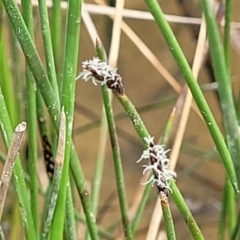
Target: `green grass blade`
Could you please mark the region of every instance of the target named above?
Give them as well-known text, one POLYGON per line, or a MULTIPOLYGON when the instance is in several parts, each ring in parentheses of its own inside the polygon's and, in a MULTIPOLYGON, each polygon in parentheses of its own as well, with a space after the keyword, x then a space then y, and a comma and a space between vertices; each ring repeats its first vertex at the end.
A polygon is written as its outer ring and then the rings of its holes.
POLYGON ((43 224, 41 234, 41 240, 48 239, 48 235, 51 228, 52 221, 55 210, 56 205, 59 192, 60 183, 62 174, 63 161, 64 159, 66 131, 66 117, 64 111, 62 111, 61 114, 59 130, 59 136, 58 143, 57 154, 55 162, 54 172, 53 179, 51 185, 49 190, 48 188, 47 196, 45 202, 43 218, 43 224))
POLYGON ((161 204, 163 215, 165 221, 166 229, 167 239, 170 240, 176 240, 176 236, 174 226, 173 220, 169 204, 168 200, 162 200, 161 198, 161 204))
POLYGON ((38 196, 38 171, 37 167, 38 161, 37 138, 36 131, 37 131, 36 114, 36 95, 34 83, 31 72, 27 68, 27 77, 26 75, 27 81, 27 108, 28 130, 28 172, 30 177, 29 188, 30 186, 31 198, 31 206, 36 232, 38 232, 39 219, 38 196))
POLYGON ((22 107, 22 104, 24 100, 25 102, 24 95, 24 87, 25 87, 22 83, 21 64, 19 47, 18 40, 17 40, 9 21, 8 22, 8 26, 10 33, 10 46, 11 44, 10 55, 11 61, 14 62, 14 68, 12 65, 12 77, 14 84, 14 91, 15 97, 14 95, 15 103, 15 113, 17 116, 18 122, 24 119, 24 111, 22 107))
POLYGON ((192 235, 195 240, 204 240, 204 238, 192 215, 187 206, 183 197, 177 187, 175 183, 176 182, 171 181, 170 184, 172 191, 172 196, 176 205, 184 218, 187 225, 192 235))
POLYGON ((51 228, 52 218, 53 220, 53 214, 55 210, 56 204, 56 200, 58 196, 59 189, 61 176, 62 170, 62 164, 60 161, 58 165, 57 163, 54 170, 54 174, 51 186, 48 194, 47 195, 45 202, 45 208, 44 213, 43 224, 41 234, 41 240, 45 240, 48 239, 48 235, 51 228))
POLYGON ((53 53, 54 57, 55 65, 58 76, 59 78, 60 70, 60 61, 59 61, 61 58, 61 51, 58 50, 61 49, 61 38, 62 40, 61 33, 61 26, 62 28, 61 22, 62 18, 61 13, 61 8, 60 3, 61 5, 61 0, 55 0, 51 3, 53 3, 52 9, 51 28, 51 36, 53 49, 53 53))
POLYGON ((231 59, 231 39, 230 35, 231 23, 232 5, 232 0, 227 0, 225 3, 225 18, 224 35, 224 47, 225 61, 226 67, 228 71, 228 73, 230 73, 231 59))
POLYGON ((105 154, 106 144, 108 129, 106 116, 104 108, 102 111, 102 117, 100 131, 100 136, 99 143, 98 152, 96 160, 96 164, 95 168, 92 190, 91 194, 92 198, 92 205, 93 211, 96 215, 99 197, 103 174, 104 158, 105 154))
MULTIPOLYGON (((198 227, 192 215, 185 202, 178 189, 176 185, 172 180, 171 182, 172 196, 176 205, 187 222, 188 227, 194 238, 195 239, 202 240, 204 239, 199 228, 198 227)), ((148 148, 148 145, 144 138, 150 137, 147 130, 139 115, 136 110, 134 106, 125 94, 121 95, 117 94, 114 96, 116 96, 122 105, 131 120, 134 127, 140 138, 141 138, 145 148, 148 148)))
POLYGON ((229 234, 231 237, 235 229, 237 224, 238 224, 237 219, 236 204, 235 198, 234 191, 231 184, 230 183, 230 182, 227 178, 227 183, 226 190, 227 200, 224 204, 226 205, 227 209, 229 224, 229 230, 230 234, 229 234))
POLYGON ((125 190, 123 173, 121 160, 119 147, 116 132, 113 115, 112 113, 111 102, 109 94, 106 86, 102 86, 102 90, 103 100, 105 108, 108 124, 111 143, 112 147, 114 163, 114 167, 116 179, 117 188, 122 219, 122 222, 126 240, 127 239, 132 239, 132 235, 130 226, 128 218, 128 212, 126 196, 125 190))
POLYGON ((221 210, 218 227, 218 240, 224 240, 227 232, 229 233, 229 237, 227 238, 231 239, 231 236, 234 232, 236 226, 236 222, 237 218, 235 209, 236 209, 233 189, 229 179, 226 179, 224 188, 221 210))
MULTIPOLYGON (((34 80, 31 72, 27 64, 26 67, 26 75, 27 97, 27 105, 28 139, 28 170, 30 178, 30 182, 29 187, 30 185, 31 203, 31 208, 36 234, 39 230, 39 219, 38 198, 38 175, 37 162, 38 158, 37 141, 36 130, 37 132, 36 113, 36 93, 35 88, 36 88, 34 80)), ((23 0, 22 3, 24 21, 33 39, 33 23, 32 10, 31 1, 27 0, 23 0)))
MULTIPOLYGON (((225 61, 224 54, 216 21, 212 6, 209 0, 203 0, 201 1, 207 25, 211 57, 215 78, 218 84, 218 90, 223 117, 224 121, 224 125, 226 133, 227 143, 229 148, 235 168, 238 180, 238 183, 240 183, 240 161, 239 163, 240 155, 240 139, 239 134, 238 123, 234 104, 231 83, 228 68, 225 61)), ((228 52, 231 50, 225 50, 228 52)), ((229 58, 228 60, 227 60, 229 65, 229 58)), ((228 55, 225 57, 229 57, 228 55)))
MULTIPOLYGON (((16 107, 14 95, 14 91, 12 79, 11 70, 8 65, 8 61, 5 60, 9 58, 7 57, 6 50, 7 48, 5 43, 2 38, 2 41, 0 41, 0 68, 1 76, 0 81, 3 93, 4 93, 5 100, 9 114, 11 121, 12 124, 15 125, 17 124, 17 115, 15 111, 16 107)), ((16 61, 16 65, 18 64, 16 61)))
MULTIPOLYGON (((147 184, 144 190, 143 196, 137 209, 136 214, 133 220, 131 225, 133 234, 135 234, 135 232, 139 223, 148 199, 152 188, 151 184, 147 184)), ((167 142, 170 135, 171 131, 174 121, 174 115, 172 114, 171 113, 166 124, 162 139, 160 144, 162 145, 166 145, 167 142)), ((151 176, 150 174, 149 179, 151 176)))
MULTIPOLYGON (((10 19, 18 40, 21 45, 22 49, 36 81, 38 87, 41 92, 44 101, 48 109, 51 118, 54 125, 55 129, 58 129, 59 124, 60 108, 55 94, 44 70, 42 64, 32 41, 28 31, 25 25, 19 10, 14 0, 6 1, 8 0, 3 0, 3 3, 6 10, 10 19)), ((73 146, 72 145, 71 162, 71 167, 76 183, 77 188, 82 201, 83 207, 86 217, 88 226, 92 239, 98 239, 97 234, 95 223, 95 219, 91 209, 88 194, 86 196, 87 189, 86 189, 84 176, 80 165, 79 164, 78 158, 73 146)), ((71 75, 75 77, 75 72, 70 71, 71 75)), ((78 18, 73 25, 75 25, 76 21, 79 22, 81 18, 78 18)), ((75 51, 74 55, 77 53, 75 51)), ((69 64, 69 65, 71 69, 71 65, 69 64)))
POLYGON ((93 213, 90 199, 83 172, 81 166, 79 165, 79 161, 75 150, 73 145, 72 144, 71 159, 70 164, 72 173, 74 178, 78 193, 81 199, 82 204, 84 213, 86 218, 86 221, 89 233, 92 239, 93 240, 97 240, 98 238, 98 234, 95 217, 94 213, 93 213))
POLYGON ((57 98, 56 100, 59 100, 58 91, 58 87, 56 73, 54 60, 52 43, 50 29, 48 14, 48 10, 47 8, 46 1, 44 0, 38 0, 39 6, 39 11, 40 15, 42 32, 43 38, 45 55, 47 66, 47 68, 48 78, 51 84, 53 89, 56 94, 57 98))
POLYGON ((67 24, 65 41, 64 58, 63 82, 62 85, 62 98, 61 103, 65 113, 66 113, 66 141, 64 162, 59 192, 59 196, 57 200, 56 210, 54 216, 52 226, 51 239, 61 239, 63 233, 64 219, 65 215, 63 209, 65 209, 66 203, 67 187, 67 183, 69 179, 69 165, 71 148, 73 116, 74 109, 75 89, 75 79, 77 66, 78 50, 80 29, 81 11, 81 7, 82 3, 81 0, 71 0, 67 3, 69 4, 67 16, 67 24))
POLYGON ((117 97, 124 109, 128 115, 128 116, 132 122, 135 129, 138 135, 146 148, 148 147, 148 143, 146 142, 145 138, 150 136, 140 116, 136 110, 135 107, 129 99, 125 94, 121 95, 118 95, 117 97))
MULTIPOLYGON (((103 84, 102 89, 102 94, 105 110, 108 126, 113 156, 114 166, 118 195, 120 208, 122 219, 123 228, 126 240, 127 239, 133 239, 130 225, 128 217, 128 211, 126 195, 124 181, 124 177, 122 167, 120 152, 117 136, 114 118, 113 113, 111 100, 112 98, 108 92, 107 86, 103 84)), ((102 60, 100 61, 106 62, 106 56, 101 44, 98 41, 97 45, 97 49, 98 57, 102 60)))
MULTIPOLYGON (((164 37, 172 53, 172 54, 182 73, 197 105, 200 111, 212 137, 215 144, 220 154, 228 175, 234 188, 237 195, 239 196, 238 180, 237 180, 235 171, 230 154, 225 143, 221 133, 219 129, 208 105, 203 95, 203 94, 195 80, 187 61, 169 25, 166 20, 164 15, 157 1, 155 0, 145 0, 146 3, 156 22, 156 23, 164 37)), ((234 135, 238 134, 238 131, 235 131, 234 135)), ((231 143, 235 144, 236 139, 231 143)), ((236 125, 235 121, 233 125, 236 125)), ((234 120, 235 113, 233 117, 234 120)))
POLYGON ((76 224, 75 217, 73 202, 73 197, 70 186, 71 186, 69 182, 69 185, 67 189, 67 194, 66 209, 66 213, 65 230, 65 235, 67 240, 76 240, 78 239, 77 236, 76 224))
POLYGON ((9 0, 2 0, 3 4, 10 20, 15 33, 18 40, 20 44, 24 54, 27 62, 33 74, 38 87, 40 90, 46 105, 49 110, 50 115, 53 122, 58 126, 60 113, 60 107, 58 103, 57 96, 53 90, 51 85, 45 72, 42 64, 33 42, 28 30, 24 22, 21 14, 19 10, 15 1, 13 0, 7 1, 9 0), (58 119, 58 122, 54 122, 57 121, 58 119))

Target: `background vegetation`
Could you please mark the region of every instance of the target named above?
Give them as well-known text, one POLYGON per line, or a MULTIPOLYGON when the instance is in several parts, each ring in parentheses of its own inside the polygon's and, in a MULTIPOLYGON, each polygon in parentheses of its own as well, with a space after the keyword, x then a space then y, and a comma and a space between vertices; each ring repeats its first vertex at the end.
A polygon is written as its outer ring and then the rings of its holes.
POLYGON ((0 5, 1 20, 0 31, 0 125, 2 136, 0 157, 2 162, 6 161, 1 179, 0 193, 2 197, 8 192, 6 199, 0 197, 2 239, 166 239, 213 239, 237 239, 239 230, 238 215, 239 184, 240 178, 239 158, 240 150, 238 125, 239 119, 239 67, 238 3, 230 1, 223 2, 202 1, 174 1, 170 4, 163 1, 121 1, 104 3, 100 1, 83 3, 79 0, 64 2, 58 1, 16 2, 12 0, 1 0, 0 5), (148 145, 144 138, 153 135, 155 143, 164 144, 166 149, 170 149, 171 168, 177 172, 176 182, 170 181, 172 191, 165 202, 151 185, 144 186, 139 183, 145 182, 141 165, 136 162, 148 145), (82 70, 81 62, 97 56, 119 70, 125 90, 124 95, 113 93, 104 86, 95 86, 90 82, 75 79, 82 70), (22 145, 17 125, 23 121, 27 122, 27 130, 22 145), (10 188, 7 183, 11 180, 12 162, 20 146, 21 152, 15 163, 10 188), (206 21, 200 21, 203 15, 206 21))

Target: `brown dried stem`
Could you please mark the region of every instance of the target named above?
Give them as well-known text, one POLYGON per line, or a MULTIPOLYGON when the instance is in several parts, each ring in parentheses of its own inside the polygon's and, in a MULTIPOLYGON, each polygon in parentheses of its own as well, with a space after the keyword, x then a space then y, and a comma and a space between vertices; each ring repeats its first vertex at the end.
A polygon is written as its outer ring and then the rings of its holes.
POLYGON ((0 219, 1 221, 4 206, 8 188, 9 188, 9 185, 14 167, 15 159, 18 153, 23 137, 24 133, 26 129, 26 122, 21 122, 23 123, 18 124, 15 130, 12 141, 9 148, 6 160, 4 166, 0 182, 0 219))

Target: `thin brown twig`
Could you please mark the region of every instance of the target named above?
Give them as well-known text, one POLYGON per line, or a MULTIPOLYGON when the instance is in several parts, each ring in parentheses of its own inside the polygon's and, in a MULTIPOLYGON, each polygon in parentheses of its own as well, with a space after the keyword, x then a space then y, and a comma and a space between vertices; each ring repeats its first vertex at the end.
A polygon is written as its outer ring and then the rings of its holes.
POLYGON ((9 147, 7 156, 3 169, 0 182, 0 219, 1 221, 4 206, 7 193, 13 170, 16 157, 20 148, 24 133, 26 129, 26 122, 21 122, 23 123, 18 124, 13 135, 13 138, 9 147))

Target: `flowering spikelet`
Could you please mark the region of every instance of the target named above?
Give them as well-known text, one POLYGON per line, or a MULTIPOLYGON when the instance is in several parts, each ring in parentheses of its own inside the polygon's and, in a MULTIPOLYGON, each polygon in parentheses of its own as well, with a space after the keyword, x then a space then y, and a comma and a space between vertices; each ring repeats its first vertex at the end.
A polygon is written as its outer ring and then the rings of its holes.
POLYGON ((153 174, 147 182, 143 183, 144 185, 150 183, 150 182, 157 187, 158 195, 162 192, 167 196, 169 192, 169 189, 171 192, 171 189, 168 183, 168 180, 174 180, 174 177, 176 177, 176 173, 173 171, 169 169, 170 163, 170 159, 165 154, 171 150, 164 150, 163 145, 155 145, 153 141, 154 137, 149 137, 144 139, 148 143, 149 147, 149 148, 143 151, 143 153, 141 157, 137 162, 137 163, 143 160, 144 159, 150 159, 150 165, 143 165, 144 169, 143 171, 143 175, 149 170, 153 170, 153 174))
POLYGON ((112 90, 118 92, 116 93, 122 94, 124 93, 124 89, 122 84, 122 80, 121 76, 117 73, 117 69, 115 69, 109 66, 106 62, 101 62, 102 61, 98 58, 93 58, 93 60, 85 61, 82 63, 83 71, 78 75, 77 79, 81 78, 87 82, 90 78, 95 86, 97 83, 101 83, 102 85, 106 84, 108 88, 112 89, 112 90))

